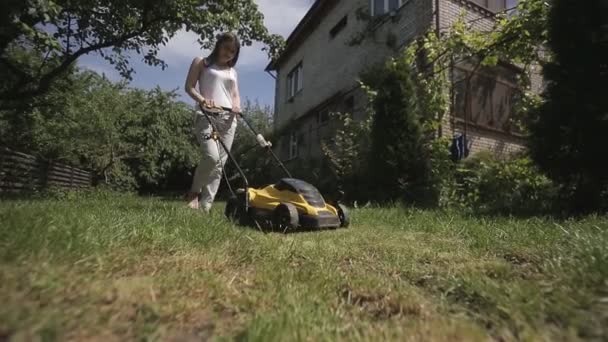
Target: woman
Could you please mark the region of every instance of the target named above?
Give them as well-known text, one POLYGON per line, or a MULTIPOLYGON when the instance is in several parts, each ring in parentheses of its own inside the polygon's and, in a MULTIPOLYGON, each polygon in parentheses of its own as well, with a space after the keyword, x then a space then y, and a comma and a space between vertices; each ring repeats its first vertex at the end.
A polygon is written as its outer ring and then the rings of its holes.
POLYGON ((201 147, 202 157, 194 175, 190 191, 187 195, 188 207, 195 209, 201 208, 208 213, 216 195, 221 181, 223 166, 226 161, 227 154, 218 142, 209 138, 212 128, 208 121, 202 113, 199 106, 212 107, 218 106, 232 108, 232 113, 214 119, 220 137, 228 149, 231 148, 237 124, 235 113, 240 113, 240 96, 238 87, 237 74, 234 68, 238 60, 240 49, 240 43, 236 35, 231 33, 225 33, 220 35, 212 52, 207 58, 196 57, 191 64, 186 81, 185 90, 196 102, 195 108, 194 129, 197 140, 201 147), (195 87, 198 81, 199 89, 195 87))

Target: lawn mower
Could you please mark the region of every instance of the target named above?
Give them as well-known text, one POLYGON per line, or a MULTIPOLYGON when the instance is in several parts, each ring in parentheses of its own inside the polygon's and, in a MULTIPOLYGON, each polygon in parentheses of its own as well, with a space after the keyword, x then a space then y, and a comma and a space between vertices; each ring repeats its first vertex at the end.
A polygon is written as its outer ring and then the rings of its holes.
POLYGON ((217 128, 212 118, 232 113, 232 109, 224 107, 207 107, 201 106, 201 111, 211 125, 212 133, 207 138, 215 140, 223 147, 244 183, 244 187, 233 191, 226 177, 227 184, 232 195, 227 202, 224 216, 242 225, 254 225, 260 228, 268 226, 275 230, 292 231, 299 229, 323 229, 343 227, 349 227, 349 215, 346 207, 337 201, 332 204, 327 203, 319 191, 312 185, 302 180, 293 178, 290 173, 272 149, 272 144, 256 131, 247 118, 240 113, 233 113, 240 117, 255 137, 259 146, 268 151, 287 177, 281 179, 277 182, 261 188, 255 188, 249 187, 247 178, 240 166, 217 133, 217 128))

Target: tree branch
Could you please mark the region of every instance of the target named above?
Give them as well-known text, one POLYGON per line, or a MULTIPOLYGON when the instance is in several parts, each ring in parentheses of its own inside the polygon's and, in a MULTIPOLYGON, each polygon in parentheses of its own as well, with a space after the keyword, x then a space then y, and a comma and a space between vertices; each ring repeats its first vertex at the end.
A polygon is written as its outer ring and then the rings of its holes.
POLYGON ((143 33, 149 28, 150 24, 168 19, 168 17, 159 17, 149 21, 145 21, 147 10, 144 9, 141 28, 139 30, 120 36, 108 41, 102 42, 84 47, 81 48, 73 54, 66 57, 66 59, 58 66, 45 75, 41 77, 38 86, 34 89, 23 91, 18 91, 26 84, 20 84, 7 91, 0 93, 0 99, 4 100, 18 98, 22 99, 43 93, 48 91, 53 80, 67 70, 73 62, 74 62, 81 56, 94 51, 109 47, 118 45, 143 33))

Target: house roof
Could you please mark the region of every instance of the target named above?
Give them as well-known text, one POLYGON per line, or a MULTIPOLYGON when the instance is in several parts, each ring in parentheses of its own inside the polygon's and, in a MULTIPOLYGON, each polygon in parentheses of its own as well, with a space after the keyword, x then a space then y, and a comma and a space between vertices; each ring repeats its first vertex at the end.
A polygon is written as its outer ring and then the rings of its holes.
POLYGON ((310 31, 311 28, 315 27, 324 12, 323 10, 328 7, 328 6, 337 2, 337 0, 316 0, 286 40, 286 44, 284 49, 277 59, 271 61, 265 68, 266 71, 275 70, 287 56, 293 52, 299 45, 310 31))

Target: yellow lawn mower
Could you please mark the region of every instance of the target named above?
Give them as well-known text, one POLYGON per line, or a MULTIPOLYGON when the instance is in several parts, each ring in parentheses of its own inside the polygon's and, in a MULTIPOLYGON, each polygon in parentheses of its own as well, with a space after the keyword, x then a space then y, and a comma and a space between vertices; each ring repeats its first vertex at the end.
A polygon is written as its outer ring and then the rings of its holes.
POLYGON ((234 113, 241 117, 256 138, 258 145, 268 151, 287 176, 277 182, 258 189, 249 187, 247 177, 216 132, 217 128, 214 122, 215 117, 232 113, 231 108, 221 107, 210 108, 201 106, 201 111, 209 122, 213 131, 209 138, 217 141, 224 149, 243 181, 245 187, 233 191, 227 179, 228 187, 232 194, 226 205, 225 212, 226 217, 243 225, 254 225, 260 227, 270 227, 275 230, 287 231, 349 227, 349 215, 346 207, 338 202, 331 204, 327 203, 316 187, 302 180, 294 179, 290 173, 273 151, 271 143, 255 130, 246 117, 238 113, 234 113))

